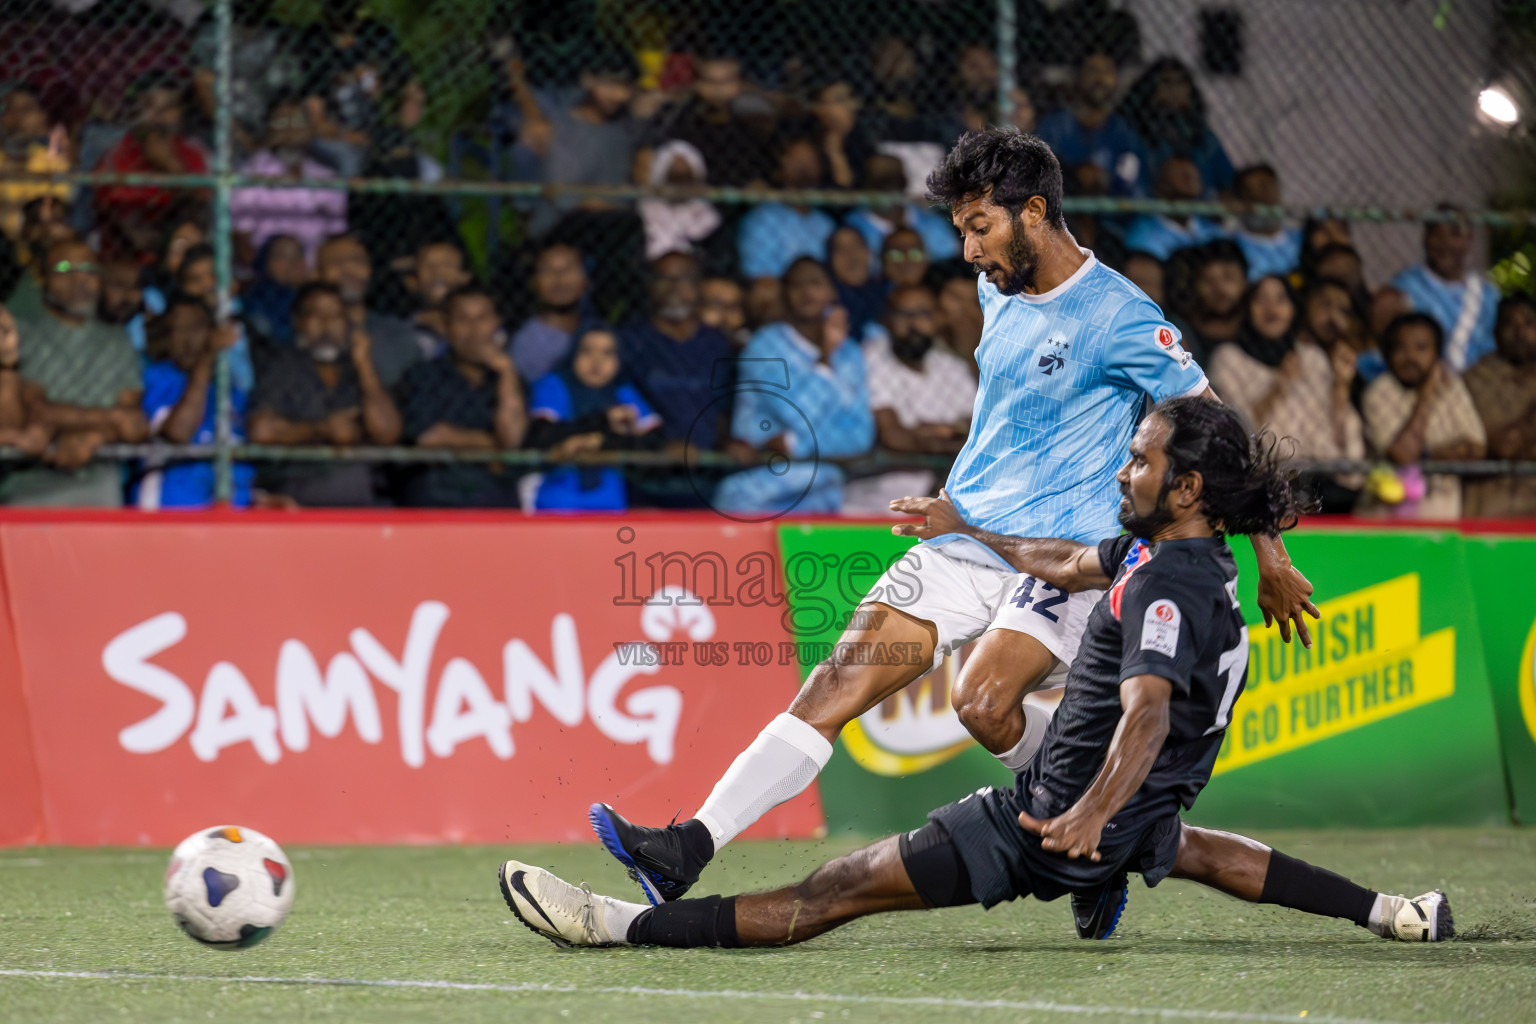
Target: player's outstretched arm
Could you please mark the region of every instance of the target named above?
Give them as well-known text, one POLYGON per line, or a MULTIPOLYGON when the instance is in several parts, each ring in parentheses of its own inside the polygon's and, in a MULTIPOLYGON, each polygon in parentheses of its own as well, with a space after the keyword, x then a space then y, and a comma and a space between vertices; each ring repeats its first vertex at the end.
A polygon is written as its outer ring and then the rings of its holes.
POLYGON ((926 540, 952 534, 967 535, 990 547, 1016 569, 1069 592, 1105 588, 1111 581, 1104 573, 1096 547, 1058 538, 1026 538, 1005 536, 978 529, 965 522, 953 505, 942 492, 938 498, 906 497, 890 502, 892 510, 924 516, 924 523, 900 523, 892 527, 893 534, 926 540))
POLYGON ((1168 734, 1172 682, 1161 677, 1143 673, 1122 682, 1120 689, 1124 712, 1098 775, 1076 803, 1063 815, 1042 821, 1021 812, 1018 823, 1024 828, 1041 836, 1043 849, 1065 853, 1070 858, 1084 857, 1099 861, 1098 844, 1106 825, 1143 784, 1168 734))
MULTIPOLYGON (((1250 538, 1256 557, 1259 573, 1257 598, 1266 626, 1278 621, 1283 642, 1290 642, 1292 625, 1303 645, 1310 648, 1312 643, 1306 615, 1320 620, 1320 612, 1310 599, 1314 588, 1304 575, 1294 567, 1280 537, 1254 533, 1250 538)), ((1218 402, 1223 400, 1208 385, 1200 396, 1218 402)))

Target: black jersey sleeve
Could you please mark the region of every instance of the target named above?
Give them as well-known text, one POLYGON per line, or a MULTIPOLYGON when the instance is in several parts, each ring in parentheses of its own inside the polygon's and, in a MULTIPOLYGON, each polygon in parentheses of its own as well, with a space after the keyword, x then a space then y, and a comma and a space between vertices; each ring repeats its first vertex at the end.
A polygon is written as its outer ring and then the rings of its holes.
POLYGON ((1209 600, 1168 572, 1159 572, 1148 564, 1126 581, 1121 604, 1122 653, 1120 683, 1136 675, 1151 674, 1170 680, 1175 698, 1188 698, 1200 648, 1199 633, 1206 627, 1200 620, 1208 615, 1209 600))
POLYGON ((1098 544, 1098 556, 1103 574, 1113 581, 1130 548, 1134 545, 1136 538, 1126 533, 1116 537, 1108 538, 1098 544))

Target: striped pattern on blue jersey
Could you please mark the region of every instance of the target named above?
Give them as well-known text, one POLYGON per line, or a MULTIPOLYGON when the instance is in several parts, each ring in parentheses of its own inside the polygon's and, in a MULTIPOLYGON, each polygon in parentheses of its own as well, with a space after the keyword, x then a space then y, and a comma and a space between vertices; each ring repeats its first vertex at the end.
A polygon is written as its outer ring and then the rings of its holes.
MULTIPOLYGON (((1061 537, 1091 544, 1118 532, 1119 489, 1115 479, 1147 397, 1154 401, 1201 392, 1208 385, 1203 371, 1179 345, 1179 334, 1152 301, 1131 282, 1088 255, 1085 264, 1060 286, 1040 295, 1003 296, 981 276, 978 288, 986 322, 977 352, 980 377, 970 436, 954 463, 945 490, 967 521, 991 532, 1020 536, 1061 537)), ((981 545, 966 545, 965 553, 973 554, 981 545)))

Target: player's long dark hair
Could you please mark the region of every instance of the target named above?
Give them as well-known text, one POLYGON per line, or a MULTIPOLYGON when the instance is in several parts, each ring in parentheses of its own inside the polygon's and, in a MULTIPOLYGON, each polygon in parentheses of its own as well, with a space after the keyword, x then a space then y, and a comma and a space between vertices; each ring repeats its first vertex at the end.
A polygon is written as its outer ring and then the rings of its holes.
POLYGON ((1017 217, 1030 198, 1039 195, 1046 203, 1046 222, 1060 228, 1066 227, 1062 210, 1063 183, 1060 164, 1049 146, 1035 135, 1024 133, 1011 125, 966 132, 927 179, 927 197, 932 202, 955 206, 991 191, 991 200, 1017 217))
POLYGON ((1171 431, 1164 448, 1169 461, 1168 482, 1188 472, 1199 472, 1203 480, 1202 505, 1212 527, 1227 534, 1264 534, 1273 536, 1296 525, 1301 514, 1314 510, 1314 503, 1295 489, 1295 472, 1284 466, 1276 438, 1266 432, 1251 435, 1246 422, 1235 409, 1208 398, 1190 397, 1162 401, 1152 410, 1169 423, 1171 431))

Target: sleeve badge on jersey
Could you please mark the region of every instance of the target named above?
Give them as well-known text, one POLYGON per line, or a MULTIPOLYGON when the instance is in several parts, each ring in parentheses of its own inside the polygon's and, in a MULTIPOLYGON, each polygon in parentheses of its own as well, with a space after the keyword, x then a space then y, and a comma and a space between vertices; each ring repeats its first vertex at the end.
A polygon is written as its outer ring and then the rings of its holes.
POLYGON ((1183 349, 1172 329, 1166 325, 1156 327, 1155 340, 1159 350, 1180 364, 1181 368, 1188 368, 1191 361, 1189 353, 1183 349))
POLYGON ((1172 600, 1160 599, 1148 606, 1143 618, 1140 647, 1144 650, 1150 650, 1170 658, 1175 657, 1182 618, 1180 610, 1172 600))

